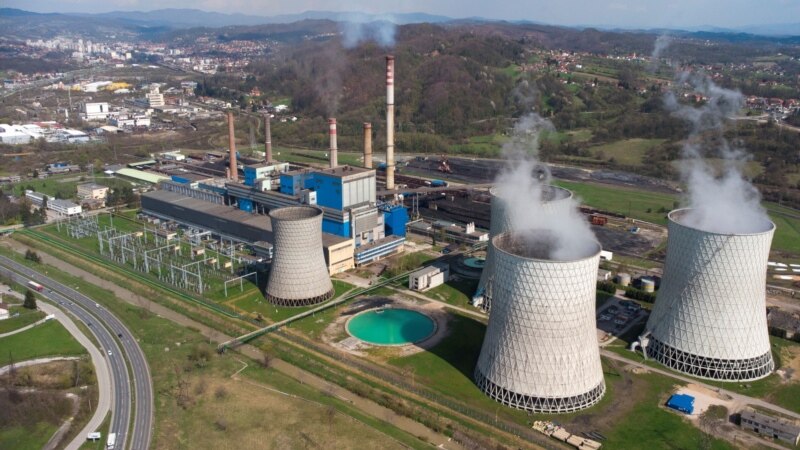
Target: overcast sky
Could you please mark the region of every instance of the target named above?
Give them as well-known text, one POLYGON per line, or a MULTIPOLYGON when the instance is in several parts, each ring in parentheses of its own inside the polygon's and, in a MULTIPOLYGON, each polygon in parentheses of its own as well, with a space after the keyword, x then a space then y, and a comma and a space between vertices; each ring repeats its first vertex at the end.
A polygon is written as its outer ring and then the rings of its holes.
POLYGON ((525 19, 554 24, 571 25, 595 25, 629 27, 693 27, 698 26, 737 27, 750 25, 800 23, 800 0, 498 0, 397 0, 393 1, 361 0, 324 1, 320 0, 139 0, 0 0, 0 6, 39 12, 104 12, 118 10, 138 10, 145 11, 164 8, 192 8, 221 12, 234 12, 266 16, 315 10, 334 11, 358 11, 372 13, 393 13, 422 12, 459 18, 476 16, 485 18, 514 20, 525 19))

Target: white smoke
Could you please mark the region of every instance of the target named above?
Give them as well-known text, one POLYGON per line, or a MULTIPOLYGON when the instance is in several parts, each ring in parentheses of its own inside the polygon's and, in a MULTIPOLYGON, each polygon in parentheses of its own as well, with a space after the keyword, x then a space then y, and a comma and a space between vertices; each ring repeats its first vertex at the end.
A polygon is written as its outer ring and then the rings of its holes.
POLYGON ((367 16, 359 15, 353 15, 340 22, 339 26, 342 33, 342 45, 346 48, 353 48, 363 42, 372 41, 385 48, 393 47, 395 43, 396 25, 393 21, 391 16, 382 16, 375 20, 367 16))
POLYGON ((555 260, 574 260, 590 256, 595 249, 596 241, 587 221, 577 210, 578 203, 574 198, 559 200, 557 207, 543 206, 550 198, 550 183, 551 179, 549 171, 538 159, 539 142, 542 131, 554 131, 552 123, 535 113, 531 113, 521 118, 515 126, 512 137, 503 147, 503 154, 507 161, 506 167, 498 175, 494 183, 495 194, 505 202, 512 230, 517 230, 528 241, 529 245, 538 245, 544 235, 552 238, 548 258, 555 260))
POLYGON ((743 169, 750 156, 742 149, 732 148, 724 137, 724 126, 729 119, 740 111, 744 104, 744 99, 740 92, 720 87, 704 74, 684 73, 678 75, 675 85, 679 87, 690 87, 695 95, 703 95, 704 101, 699 107, 679 102, 674 92, 669 92, 665 98, 665 105, 676 116, 685 119, 691 126, 690 136, 683 148, 683 158, 680 165, 681 173, 687 185, 686 207, 691 208, 680 223, 707 231, 721 233, 752 233, 765 231, 770 220, 760 202, 760 194, 743 173, 743 169), (721 161, 718 167, 710 165, 707 158, 717 158, 721 161))
POLYGON ((665 50, 668 48, 672 41, 672 38, 668 35, 664 34, 657 37, 654 43, 654 49, 651 55, 651 60, 648 66, 648 71, 652 73, 656 71, 659 67, 661 58, 665 50))

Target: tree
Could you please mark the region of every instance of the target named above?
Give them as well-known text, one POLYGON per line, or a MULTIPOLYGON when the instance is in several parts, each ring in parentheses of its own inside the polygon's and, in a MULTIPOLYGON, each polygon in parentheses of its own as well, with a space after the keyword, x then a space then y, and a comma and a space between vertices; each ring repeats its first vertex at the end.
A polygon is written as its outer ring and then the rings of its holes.
POLYGON ((28 260, 32 261, 36 263, 40 263, 41 261, 41 257, 36 252, 29 249, 25 251, 25 259, 28 260))
POLYGON ((23 305, 23 307, 29 309, 33 309, 35 310, 37 308, 36 303, 36 299, 34 293, 29 289, 27 289, 25 295, 23 305))

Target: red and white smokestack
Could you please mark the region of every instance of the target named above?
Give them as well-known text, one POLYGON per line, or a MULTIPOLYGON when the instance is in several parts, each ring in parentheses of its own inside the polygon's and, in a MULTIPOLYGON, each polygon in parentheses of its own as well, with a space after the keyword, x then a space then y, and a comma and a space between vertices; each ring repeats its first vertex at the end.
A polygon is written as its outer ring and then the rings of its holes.
POLYGON ((269 113, 267 113, 264 118, 265 134, 265 161, 268 163, 272 162, 272 153, 271 130, 271 117, 269 113))
POLYGON ((229 174, 228 178, 235 182, 239 181, 238 180, 238 173, 236 153, 235 142, 234 117, 233 112, 229 110, 228 115, 229 145, 230 152, 229 159, 230 164, 229 167, 229 174))
POLYGON ((394 65, 395 59, 393 55, 386 55, 386 85, 387 89, 386 94, 386 119, 387 133, 386 138, 387 142, 386 155, 386 190, 394 190, 394 173, 395 169, 394 152, 394 83, 395 75, 394 65))
POLYGON ((368 168, 372 168, 372 125, 368 121, 363 124, 364 154, 364 167, 368 168))
POLYGON ((328 123, 329 123, 330 153, 330 168, 336 168, 338 165, 338 158, 337 135, 337 127, 335 118, 329 118, 328 123))

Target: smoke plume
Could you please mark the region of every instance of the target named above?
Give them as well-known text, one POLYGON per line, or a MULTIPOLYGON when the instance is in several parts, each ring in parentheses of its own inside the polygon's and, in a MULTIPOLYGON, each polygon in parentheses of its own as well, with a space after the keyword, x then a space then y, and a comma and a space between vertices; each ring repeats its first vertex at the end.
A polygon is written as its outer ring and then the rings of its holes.
POLYGON ((665 105, 675 116, 685 119, 691 126, 690 135, 683 147, 683 158, 680 164, 681 174, 687 186, 687 195, 683 202, 691 210, 680 220, 683 224, 711 232, 724 233, 752 233, 766 231, 770 220, 760 202, 760 194, 743 173, 744 164, 750 159, 745 149, 733 148, 724 136, 724 126, 744 106, 742 93, 718 86, 705 74, 682 72, 676 78, 675 88, 665 96, 665 105), (691 89, 693 95, 703 97, 699 107, 679 102, 674 89, 691 89), (718 159, 720 164, 710 164, 708 158, 718 159))
POLYGON ((349 17, 344 21, 339 22, 339 26, 343 36, 342 43, 345 48, 353 48, 363 42, 372 41, 384 48, 393 47, 395 43, 396 26, 393 22, 391 16, 383 16, 376 20, 372 20, 368 17, 363 15, 354 15, 349 17))
POLYGON ((672 41, 672 38, 668 35, 664 34, 658 36, 655 41, 650 63, 648 66, 648 71, 653 73, 659 68, 660 64, 660 59, 667 48, 668 48, 672 41))
POLYGON ((573 260, 588 257, 595 248, 596 241, 587 221, 580 214, 577 209, 578 203, 574 198, 559 200, 557 207, 543 205, 551 199, 552 193, 550 187, 551 176, 549 170, 538 159, 539 141, 542 131, 555 130, 551 123, 534 112, 521 118, 515 125, 511 139, 503 146, 503 154, 508 163, 495 180, 495 194, 505 202, 511 223, 511 229, 518 231, 526 239, 528 246, 541 248, 542 237, 547 236, 552 240, 546 247, 549 259, 558 260, 573 260))

